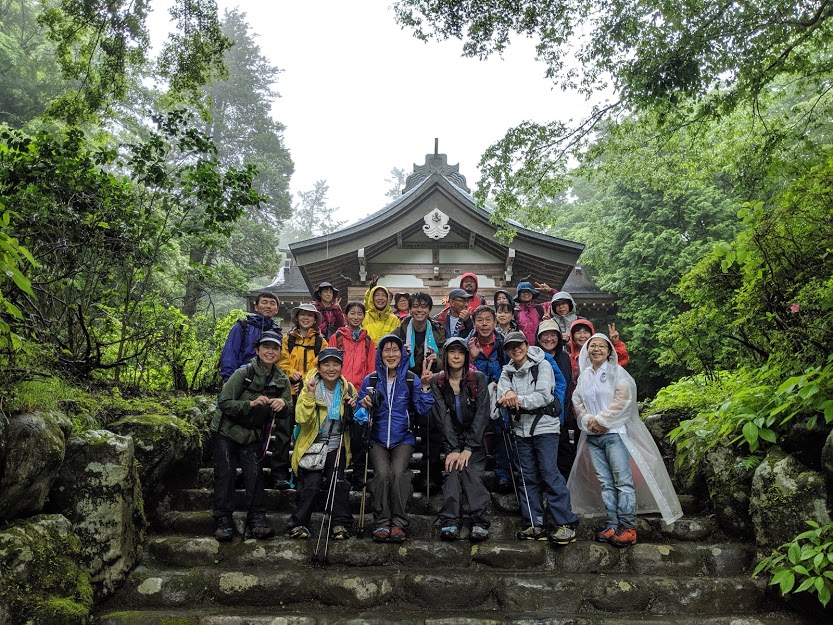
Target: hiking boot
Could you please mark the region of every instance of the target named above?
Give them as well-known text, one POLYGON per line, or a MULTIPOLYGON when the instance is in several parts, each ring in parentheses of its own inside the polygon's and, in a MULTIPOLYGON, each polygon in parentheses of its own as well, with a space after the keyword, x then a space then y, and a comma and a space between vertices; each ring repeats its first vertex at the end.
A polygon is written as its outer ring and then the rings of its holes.
POLYGON ((576 541, 576 533, 574 529, 567 525, 560 525, 555 531, 550 534, 549 538, 550 542, 560 546, 564 546, 576 541))
POLYGON ((391 531, 389 527, 383 526, 378 526, 373 532, 373 540, 376 542, 389 542, 391 535, 391 531))
POLYGON ((617 529, 615 534, 610 538, 608 542, 613 545, 619 547, 625 547, 633 545, 637 543, 637 534, 635 529, 631 528, 623 528, 621 527, 617 529))
POLYGON ((214 534, 215 539, 220 542, 229 542, 232 540, 234 533, 234 527, 232 518, 228 516, 218 517, 215 522, 216 524, 216 528, 214 534))
POLYGON ((407 535, 403 529, 395 525, 390 528, 390 542, 398 543, 402 543, 407 539, 407 535))
POLYGON ((291 528, 288 533, 289 537, 295 539, 308 539, 311 534, 309 529, 304 526, 299 525, 291 528))
POLYGON ((449 525, 441 528, 440 535, 441 540, 448 541, 455 541, 459 539, 460 529, 455 525, 449 525))
POLYGON ((475 526, 471 528, 469 538, 471 542, 481 542, 486 540, 490 537, 489 531, 487 528, 480 526, 475 526))
POLYGON ((542 541, 547 540, 547 532, 543 527, 537 526, 530 526, 525 529, 518 532, 516 536, 518 540, 525 540, 542 541))
POLYGON ((346 540, 350 538, 350 534, 346 527, 341 525, 336 525, 338 526, 333 527, 330 535, 333 540, 346 540))
POLYGON ((498 493, 503 494, 508 494, 513 492, 512 484, 508 478, 502 478, 498 481, 496 489, 498 493))
POLYGON ((617 529, 609 527, 597 533, 596 533, 594 538, 598 542, 605 543, 609 543, 611 538, 615 535, 617 529))
POLYGON ((247 524, 252 536, 256 539, 268 539, 274 537, 275 533, 268 523, 266 516, 262 513, 254 514, 247 524))

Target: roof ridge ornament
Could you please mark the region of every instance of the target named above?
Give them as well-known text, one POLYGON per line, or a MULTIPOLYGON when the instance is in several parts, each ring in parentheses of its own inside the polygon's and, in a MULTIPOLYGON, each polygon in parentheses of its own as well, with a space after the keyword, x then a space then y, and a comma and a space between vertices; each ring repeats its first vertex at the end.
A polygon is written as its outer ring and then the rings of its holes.
POLYGON ((451 228, 448 224, 449 216, 436 208, 424 216, 425 225, 423 225, 423 230, 429 238, 437 240, 447 236, 451 228))
POLYGON ((440 174, 467 193, 472 193, 466 182, 465 176, 459 173, 459 163, 454 165, 449 165, 447 161, 447 155, 438 153, 438 140, 435 138, 435 150, 433 154, 427 154, 423 165, 414 164, 413 173, 407 177, 405 186, 403 193, 408 191, 435 173, 440 174))

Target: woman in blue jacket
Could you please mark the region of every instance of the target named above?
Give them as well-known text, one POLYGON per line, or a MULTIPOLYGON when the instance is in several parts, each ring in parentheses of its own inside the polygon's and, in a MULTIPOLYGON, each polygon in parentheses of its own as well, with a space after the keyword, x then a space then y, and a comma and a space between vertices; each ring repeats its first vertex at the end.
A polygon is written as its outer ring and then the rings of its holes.
POLYGON ((377 349, 375 372, 364 378, 358 400, 371 414, 370 457, 374 470, 372 485, 375 522, 373 536, 377 542, 403 542, 406 538, 405 530, 409 522, 405 508, 412 494, 412 475, 409 465, 416 440, 412 430, 409 408, 418 415, 425 416, 431 411, 434 401, 430 388, 432 374, 429 362, 424 363, 422 376, 418 379, 412 374, 408 375, 410 360, 402 340, 394 335, 386 335, 380 339, 377 349))

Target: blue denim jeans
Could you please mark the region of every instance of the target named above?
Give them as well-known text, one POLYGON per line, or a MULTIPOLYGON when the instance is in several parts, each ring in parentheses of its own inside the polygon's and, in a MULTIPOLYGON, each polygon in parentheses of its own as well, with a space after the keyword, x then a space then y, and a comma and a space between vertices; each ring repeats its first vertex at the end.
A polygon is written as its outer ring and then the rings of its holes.
POLYGON ((542 507, 542 489, 545 496, 547 505, 556 525, 567 525, 575 528, 579 523, 579 518, 572 512, 569 492, 564 479, 557 467, 557 461, 559 434, 541 434, 530 437, 511 436, 522 478, 520 485, 520 504, 522 515, 525 521, 536 526, 543 526, 544 522, 542 507))
POLYGON ((601 492, 603 503, 607 512, 607 527, 635 528, 635 518, 636 498, 631 467, 631 456, 622 438, 616 432, 607 434, 586 436, 586 441, 594 469, 601 486, 601 492))

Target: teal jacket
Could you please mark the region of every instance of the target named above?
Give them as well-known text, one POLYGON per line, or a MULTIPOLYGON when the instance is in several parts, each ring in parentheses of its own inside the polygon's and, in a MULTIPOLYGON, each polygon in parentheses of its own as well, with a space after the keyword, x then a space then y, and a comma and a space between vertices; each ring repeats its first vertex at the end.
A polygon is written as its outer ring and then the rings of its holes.
POLYGON ((247 445, 263 440, 263 426, 269 423, 272 417, 271 408, 264 406, 252 407, 249 402, 261 395, 283 399, 286 404, 285 408, 275 416, 279 418, 288 418, 292 413, 293 403, 289 379, 277 365, 273 366, 271 380, 267 381, 265 368, 255 356, 249 364, 236 370, 223 387, 219 400, 220 411, 214 414, 210 428, 212 432, 218 433, 241 445, 247 445), (254 373, 250 384, 246 387, 247 372, 251 369, 254 373))

